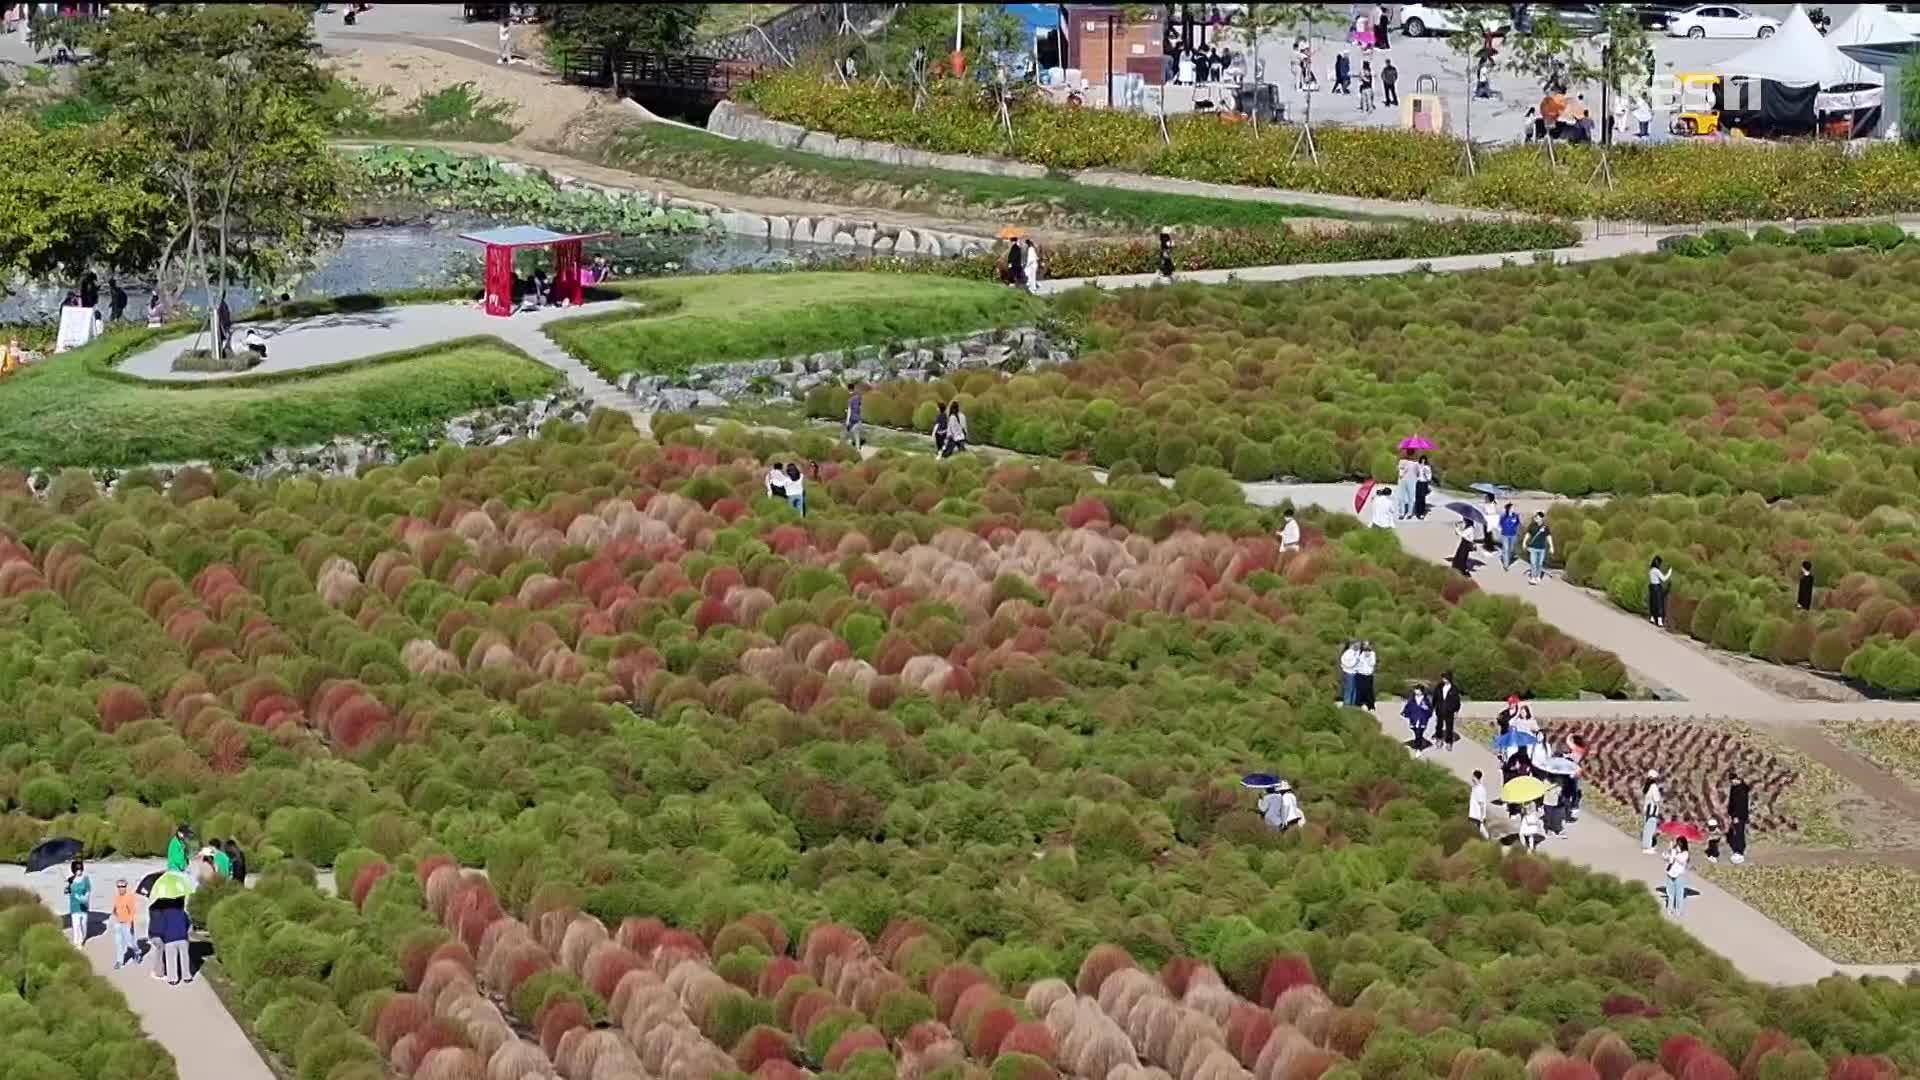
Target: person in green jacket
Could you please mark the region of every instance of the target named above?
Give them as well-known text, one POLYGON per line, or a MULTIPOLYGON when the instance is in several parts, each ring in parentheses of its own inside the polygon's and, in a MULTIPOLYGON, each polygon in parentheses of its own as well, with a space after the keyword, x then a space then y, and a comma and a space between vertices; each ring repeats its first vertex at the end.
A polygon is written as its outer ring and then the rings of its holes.
POLYGON ((167 854, 167 870, 186 872, 189 863, 188 840, 192 833, 191 827, 183 823, 179 825, 169 842, 167 854))
POLYGON ((232 879, 232 871, 230 858, 223 849, 222 842, 217 838, 210 841, 207 851, 213 862, 217 873, 223 878, 232 879))

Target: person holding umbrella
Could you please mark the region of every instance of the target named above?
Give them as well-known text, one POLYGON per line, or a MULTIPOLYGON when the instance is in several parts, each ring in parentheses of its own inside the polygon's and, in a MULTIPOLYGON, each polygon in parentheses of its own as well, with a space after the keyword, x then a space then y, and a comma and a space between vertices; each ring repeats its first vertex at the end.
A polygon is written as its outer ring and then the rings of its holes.
POLYGON ((169 870, 142 881, 142 890, 149 894, 149 936, 158 942, 155 952, 157 965, 151 977, 176 985, 193 980, 188 949, 191 923, 185 909, 186 899, 195 887, 186 872, 169 870))
POLYGON ((1280 780, 1259 800, 1258 807, 1266 823, 1282 833, 1293 826, 1304 824, 1304 816, 1292 787, 1288 781, 1280 780))
POLYGON ((1415 685, 1402 709, 1402 716, 1407 720, 1412 737, 1408 744, 1415 756, 1421 755, 1430 744, 1426 738, 1426 731, 1434 712, 1425 688, 1415 685))
POLYGON ((1457 545, 1450 564, 1463 576, 1471 579, 1473 566, 1471 555, 1474 542, 1475 531, 1471 523, 1464 517, 1456 528, 1457 545))
POLYGON ((1657 770, 1649 770, 1640 808, 1643 817, 1642 834, 1643 854, 1656 854, 1655 841, 1656 833, 1660 826, 1663 807, 1663 795, 1659 786, 1657 770))

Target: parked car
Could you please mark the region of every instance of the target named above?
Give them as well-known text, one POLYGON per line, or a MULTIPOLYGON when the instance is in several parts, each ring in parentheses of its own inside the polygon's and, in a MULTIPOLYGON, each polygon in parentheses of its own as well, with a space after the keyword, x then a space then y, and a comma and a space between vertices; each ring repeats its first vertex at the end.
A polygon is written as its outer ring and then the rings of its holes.
MULTIPOLYGON (((1400 25, 1406 36, 1415 38, 1461 32, 1463 28, 1453 12, 1449 10, 1450 5, 1404 4, 1400 8, 1400 25)), ((1488 29, 1502 36, 1509 31, 1507 19, 1499 19, 1496 25, 1489 24, 1488 29)))
POLYGON ((1689 9, 1686 5, 1663 3, 1636 3, 1631 6, 1641 27, 1651 30, 1665 31, 1674 19, 1686 13, 1689 9))
POLYGON ((1768 38, 1777 31, 1778 20, 1756 15, 1743 9, 1728 5, 1703 5, 1692 8, 1670 20, 1666 29, 1668 36, 1695 38, 1768 38))
POLYGON ((1603 16, 1599 4, 1583 3, 1563 3, 1544 7, 1569 31, 1575 34, 1589 35, 1598 33, 1603 29, 1603 16))

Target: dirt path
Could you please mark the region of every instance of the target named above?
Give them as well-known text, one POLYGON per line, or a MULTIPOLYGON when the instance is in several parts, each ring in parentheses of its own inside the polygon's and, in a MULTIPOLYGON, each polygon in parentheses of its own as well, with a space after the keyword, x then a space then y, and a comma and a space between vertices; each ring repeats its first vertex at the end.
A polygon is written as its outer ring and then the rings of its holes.
MULTIPOLYGON (((519 145, 405 139, 405 145, 435 147, 452 152, 512 160, 610 187, 665 193, 677 198, 714 204, 750 214, 813 218, 832 217, 850 220, 876 220, 920 231, 948 232, 985 238, 993 236, 993 227, 983 221, 935 216, 885 208, 846 206, 709 189, 596 164, 563 154, 519 145)), ((1090 239, 1091 234, 1036 229, 1029 231, 1041 244, 1090 239)), ((336 142, 342 146, 373 146, 378 140, 356 139, 336 142)))

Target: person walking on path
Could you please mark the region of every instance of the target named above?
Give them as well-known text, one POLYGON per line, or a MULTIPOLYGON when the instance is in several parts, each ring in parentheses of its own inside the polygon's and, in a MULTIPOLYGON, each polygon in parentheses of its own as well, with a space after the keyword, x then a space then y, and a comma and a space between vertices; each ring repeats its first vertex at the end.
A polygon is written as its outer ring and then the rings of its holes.
POLYGON ((1415 507, 1415 494, 1418 484, 1418 464, 1411 451, 1405 451, 1396 465, 1396 478, 1394 486, 1396 515, 1403 519, 1412 515, 1415 507))
POLYGON ((1676 918, 1683 913, 1687 889, 1688 865, 1689 861, 1688 842, 1684 837, 1675 837, 1666 854, 1666 907, 1676 918))
POLYGON ((247 875, 245 855, 235 839, 229 838, 224 842, 223 849, 228 858, 229 875, 236 884, 244 885, 247 875))
POLYGON ((1528 581, 1536 585, 1546 578, 1546 563, 1554 548, 1550 529, 1544 512, 1536 512, 1532 526, 1526 542, 1529 560, 1528 581))
POLYGON ((1030 293, 1037 295, 1041 271, 1041 263, 1039 253, 1031 238, 1022 241, 1025 249, 1024 268, 1024 288, 1030 293))
POLYGON ((1025 282, 1024 260, 1025 252, 1019 240, 1013 240, 1010 244, 1007 256, 1005 279, 1008 284, 1020 288, 1025 282))
POLYGON ((864 439, 863 420, 863 390, 857 383, 850 392, 845 413, 843 437, 858 451, 862 448, 864 439))
POLYGON ((1472 554, 1475 537, 1473 528, 1470 523, 1463 519, 1456 528, 1457 545, 1450 564, 1463 576, 1471 578, 1473 569, 1472 554))
POLYGON ((1390 58, 1385 63, 1381 71, 1382 103, 1389 108, 1397 107, 1400 103, 1397 91, 1398 70, 1390 58))
POLYGON ((1374 73, 1370 59, 1363 59, 1359 75, 1358 108, 1363 113, 1370 113, 1375 110, 1374 73))
POLYGON ((132 957, 138 959, 135 929, 138 905, 136 896, 130 892, 127 880, 121 879, 116 882, 116 891, 113 901, 110 927, 113 937, 114 957, 112 967, 117 971, 132 957))
POLYGON ((129 300, 127 293, 118 283, 116 278, 110 278, 108 283, 109 289, 109 321, 117 323, 123 319, 129 300))
POLYGON ((787 478, 786 491, 790 504, 797 513, 804 517, 806 513, 806 506, 804 490, 804 480, 797 464, 789 462, 786 468, 787 478))
POLYGON ((1491 839, 1486 822, 1488 806, 1488 798, 1481 770, 1475 770, 1472 774, 1472 781, 1469 798, 1468 817, 1475 825, 1482 839, 1491 839))
POLYGON ((1543 804, 1539 799, 1526 804, 1522 812, 1520 824, 1520 838, 1524 849, 1529 852, 1536 851, 1545 833, 1543 804))
POLYGON ((1747 848, 1750 811, 1750 786, 1740 775, 1738 769, 1731 769, 1728 774, 1729 784, 1726 809, 1727 817, 1727 839, 1732 863, 1739 865, 1746 861, 1745 853, 1747 848))
POLYGON ((1281 549, 1284 552, 1299 550, 1301 543, 1301 531, 1293 510, 1289 509, 1284 512, 1284 522, 1279 534, 1281 549))
POLYGON ((1390 33, 1392 25, 1387 6, 1383 4, 1379 6, 1377 15, 1373 23, 1375 48, 1382 51, 1390 51, 1390 33))
POLYGON ((67 911, 72 941, 76 948, 84 947, 87 936, 90 913, 91 878, 85 874, 83 861, 76 859, 70 863, 70 875, 65 885, 65 892, 68 898, 67 911))
POLYGON ((1402 716, 1406 719, 1412 736, 1407 745, 1417 757, 1431 745, 1426 736, 1433 714, 1433 708, 1425 687, 1415 686, 1402 708, 1402 716))
POLYGON ((1339 658, 1342 683, 1342 706, 1353 707, 1358 703, 1359 642, 1349 641, 1344 648, 1339 658))
POLYGON ((1158 270, 1160 277, 1168 283, 1173 281, 1175 271, 1173 253, 1173 240, 1170 230, 1163 228, 1159 234, 1158 270))
POLYGON ((1508 501, 1498 519, 1502 564, 1503 571, 1509 569, 1514 558, 1522 523, 1520 516, 1514 508, 1512 503, 1508 501))
POLYGON ((176 829, 168 845, 166 860, 166 868, 170 871, 186 871, 188 867, 188 841, 192 834, 192 828, 183 822, 176 829))
POLYGON ((1655 840, 1663 812, 1663 795, 1658 782, 1658 770, 1649 770, 1641 801, 1642 826, 1641 835, 1643 854, 1656 854, 1655 840))
POLYGON ((1356 705, 1371 712, 1376 710, 1375 685, 1375 674, 1377 662, 1377 656, 1369 640, 1359 643, 1359 650, 1356 662, 1356 705))
POLYGON ((512 63, 512 40, 511 29, 509 20, 503 19, 498 27, 498 45, 497 64, 506 65, 512 63))
POLYGON ((1812 610, 1815 585, 1815 577, 1812 563, 1808 560, 1803 560, 1798 581, 1796 605, 1799 610, 1808 611, 1812 610))
POLYGON ((168 901, 151 906, 149 913, 149 934, 159 942, 156 952, 156 969, 152 974, 153 978, 175 985, 193 982, 188 946, 191 924, 182 901, 168 901))
POLYGON ((931 432, 935 447, 937 457, 942 458, 947 457, 946 448, 948 436, 949 420, 948 406, 946 402, 938 402, 931 432))
POLYGON ((1458 740, 1456 729, 1456 718, 1462 707, 1462 697, 1450 671, 1445 671, 1433 691, 1432 702, 1436 722, 1435 743, 1449 750, 1453 749, 1458 740))
POLYGON ((1425 520, 1428 513, 1428 502, 1432 489, 1434 476, 1428 457, 1422 454, 1415 467, 1415 482, 1413 502, 1413 515, 1420 520, 1425 520))
POLYGON ((1657 627, 1664 628, 1668 587, 1672 572, 1664 567, 1662 558, 1656 555, 1652 558, 1648 573, 1648 603, 1651 622, 1657 627))
POLYGON ((947 416, 947 436, 945 456, 949 457, 967 449, 968 434, 967 421, 959 399, 955 399, 951 404, 947 416))
POLYGON ((1337 94, 1352 94, 1351 82, 1352 78, 1351 63, 1348 53, 1342 52, 1337 55, 1335 62, 1333 81, 1331 92, 1337 94))

